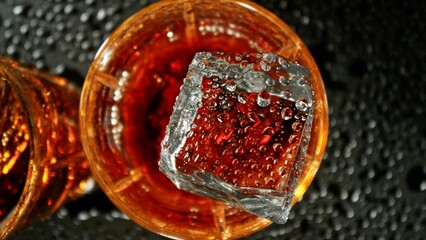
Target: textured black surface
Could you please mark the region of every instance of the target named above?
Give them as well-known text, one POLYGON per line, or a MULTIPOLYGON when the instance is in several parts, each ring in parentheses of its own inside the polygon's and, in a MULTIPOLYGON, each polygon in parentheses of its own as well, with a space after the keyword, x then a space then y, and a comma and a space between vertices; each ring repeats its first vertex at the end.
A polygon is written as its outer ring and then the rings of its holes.
MULTIPOLYGON (((257 1, 281 17, 294 28, 311 50, 321 70, 327 90, 330 108, 330 130, 328 146, 323 163, 313 183, 302 200, 293 208, 287 225, 273 225, 245 239, 426 239, 426 91, 425 4, 421 1, 367 1, 345 0, 318 1, 304 0, 272 1, 257 1)), ((100 45, 110 32, 126 18, 150 2, 142 0, 104 1, 87 0, 83 1, 0 0, 0 54, 7 55, 38 68, 68 77, 81 84, 91 61, 100 45)), ((44 222, 38 223, 16 235, 13 239, 19 240, 30 239, 164 239, 139 227, 121 214, 101 192, 95 192, 63 208, 56 214, 44 222)))

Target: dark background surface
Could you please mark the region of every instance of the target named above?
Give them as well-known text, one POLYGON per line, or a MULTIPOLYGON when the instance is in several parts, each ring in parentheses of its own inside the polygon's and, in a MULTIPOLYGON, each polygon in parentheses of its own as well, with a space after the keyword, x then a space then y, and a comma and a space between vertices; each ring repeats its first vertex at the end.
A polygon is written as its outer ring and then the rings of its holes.
MULTIPOLYGON (((426 239, 426 106, 425 5, 423 1, 366 1, 344 0, 319 1, 303 0, 271 1, 263 0, 258 2, 284 19, 299 35, 309 47, 321 70, 327 90, 330 110, 330 131, 327 151, 321 167, 315 179, 302 200, 292 210, 288 223, 284 225, 272 225, 246 239, 426 239)), ((82 1, 0 0, 0 54, 10 56, 24 63, 69 78, 82 86, 85 74, 98 48, 111 31, 125 19, 152 1, 141 0, 105 1, 86 0, 82 1)), ((98 191, 64 207, 56 214, 46 220, 18 233, 13 239, 164 239, 141 228, 121 214, 109 201, 102 192, 98 191)))

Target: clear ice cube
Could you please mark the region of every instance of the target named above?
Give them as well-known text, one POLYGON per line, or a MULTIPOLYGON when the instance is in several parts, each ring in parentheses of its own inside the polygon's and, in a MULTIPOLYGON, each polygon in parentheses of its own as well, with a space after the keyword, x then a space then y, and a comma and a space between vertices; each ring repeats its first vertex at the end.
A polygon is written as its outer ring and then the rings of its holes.
POLYGON ((176 101, 172 115, 162 145, 160 169, 178 188, 196 194, 223 201, 278 223, 286 223, 294 195, 294 190, 298 183, 309 142, 313 116, 313 92, 309 72, 305 67, 297 63, 288 61, 277 55, 271 53, 239 54, 225 54, 221 52, 200 52, 195 55, 176 101))

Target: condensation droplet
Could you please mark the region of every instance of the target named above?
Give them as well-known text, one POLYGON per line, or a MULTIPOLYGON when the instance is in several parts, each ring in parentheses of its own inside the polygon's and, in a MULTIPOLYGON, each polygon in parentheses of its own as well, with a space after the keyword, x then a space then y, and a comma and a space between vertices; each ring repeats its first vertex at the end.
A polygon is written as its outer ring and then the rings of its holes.
POLYGON ((280 143, 275 143, 273 146, 273 150, 278 153, 282 151, 283 149, 282 144, 280 143))
POLYGON ((240 92, 237 97, 238 101, 239 102, 243 104, 246 104, 247 103, 247 99, 248 99, 247 93, 243 92, 240 92))
POLYGON ((301 113, 296 114, 295 117, 296 119, 300 119, 302 121, 306 121, 307 117, 307 114, 305 113, 299 112, 301 113))
POLYGON ((263 60, 264 60, 269 63, 273 63, 275 60, 276 62, 276 60, 278 56, 272 53, 265 53, 263 56, 263 60))
POLYGON ((301 78, 297 80, 297 84, 300 86, 305 86, 306 84, 306 80, 303 78, 301 78))
POLYGON ((264 179, 266 184, 269 185, 271 185, 275 183, 275 180, 271 177, 267 177, 264 179))
POLYGON ((273 128, 269 126, 265 128, 262 132, 263 135, 267 135, 272 136, 275 132, 273 128))
POLYGON ((297 142, 298 138, 298 136, 296 135, 292 135, 294 134, 290 135, 289 139, 288 137, 288 142, 291 144, 295 144, 297 142))
POLYGON ((288 69, 289 67, 289 63, 285 60, 283 58, 279 57, 278 60, 279 64, 285 69, 288 69))
POLYGON ((266 146, 262 145, 258 147, 259 152, 266 152, 267 149, 266 146))
POLYGON ((223 73, 219 73, 219 77, 221 80, 228 79, 229 78, 229 74, 226 72, 221 72, 223 73))
POLYGON ((236 158, 232 160, 232 164, 234 165, 238 165, 239 164, 239 160, 236 158))
POLYGON ((258 170, 259 168, 259 164, 253 163, 255 164, 252 164, 250 168, 253 170, 258 170))
POLYGON ((281 112, 281 117, 285 120, 290 120, 293 116, 293 111, 288 107, 284 108, 281 112))
POLYGON ((230 80, 226 82, 226 89, 231 92, 234 92, 236 89, 237 85, 234 81, 230 80))
POLYGON ((261 61, 263 62, 260 62, 261 69, 264 71, 270 71, 271 70, 271 66, 266 63, 267 62, 261 61))
POLYGON ((245 150, 244 152, 244 147, 240 146, 235 150, 235 154, 240 155, 244 154, 245 150))
POLYGON ((194 134, 192 130, 190 130, 189 132, 188 130, 187 137, 187 138, 191 138, 193 135, 194 134))
POLYGON ((240 65, 241 68, 246 68, 244 67, 248 66, 249 62, 246 60, 242 60, 239 65, 240 65))
POLYGON ((255 122, 259 121, 259 119, 256 113, 254 112, 249 112, 248 114, 247 112, 248 121, 251 123, 257 123, 255 122))
POLYGON ((224 123, 222 122, 226 119, 224 119, 224 114, 223 113, 219 113, 218 115, 217 113, 217 119, 220 123, 224 123))
POLYGON ((307 100, 303 98, 299 98, 296 102, 295 107, 296 105, 296 108, 300 111, 307 111, 308 107, 307 100))
POLYGON ((269 92, 268 92, 264 90, 263 90, 258 94, 257 101, 258 106, 262 107, 266 107, 269 106, 270 102, 270 97, 271 99, 269 92))
POLYGON ((279 79, 280 84, 284 86, 286 86, 290 83, 289 82, 284 76, 280 76, 279 79))
POLYGON ((255 180, 254 182, 256 187, 257 185, 257 187, 260 186, 260 181, 259 180, 255 180))
POLYGON ((292 125, 292 127, 293 131, 298 132, 299 132, 303 129, 303 125, 299 122, 294 122, 292 125))
POLYGON ((279 167, 278 170, 279 175, 284 176, 286 174, 287 170, 285 167, 279 167))
POLYGON ((267 86, 273 86, 275 83, 275 81, 271 78, 267 78, 265 82, 267 86))
POLYGON ((290 99, 292 94, 292 91, 290 89, 286 89, 282 91, 282 95, 284 99, 290 99))

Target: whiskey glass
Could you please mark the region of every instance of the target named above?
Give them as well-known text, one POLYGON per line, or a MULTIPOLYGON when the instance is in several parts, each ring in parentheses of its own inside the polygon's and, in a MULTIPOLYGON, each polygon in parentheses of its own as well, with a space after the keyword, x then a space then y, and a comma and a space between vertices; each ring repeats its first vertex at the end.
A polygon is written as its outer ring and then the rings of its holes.
POLYGON ((41 72, 36 69, 22 66, 17 62, 6 57, 0 56, 0 134, 1 138, 0 149, 0 239, 5 239, 12 235, 15 231, 24 227, 35 220, 45 218, 59 208, 65 201, 74 199, 85 193, 90 187, 90 170, 82 149, 79 132, 78 110, 80 91, 77 87, 70 84, 66 79, 41 72))
POLYGON ((94 59, 87 75, 82 94, 80 110, 80 118, 83 144, 94 176, 100 186, 116 206, 138 224, 156 233, 173 238, 196 239, 231 239, 241 237, 259 230, 272 223, 268 220, 251 214, 225 203, 191 194, 178 189, 158 169, 160 147, 172 110, 173 105, 189 65, 196 52, 203 51, 246 52, 272 52, 292 61, 296 61, 309 69, 315 94, 314 118, 311 132, 311 136, 300 180, 295 190, 294 204, 300 199, 310 184, 320 164, 326 145, 328 130, 328 112, 326 96, 322 80, 316 63, 301 39, 280 19, 272 13, 253 2, 242 0, 199 0, 163 0, 143 9, 128 19, 115 30, 104 43, 94 59))

